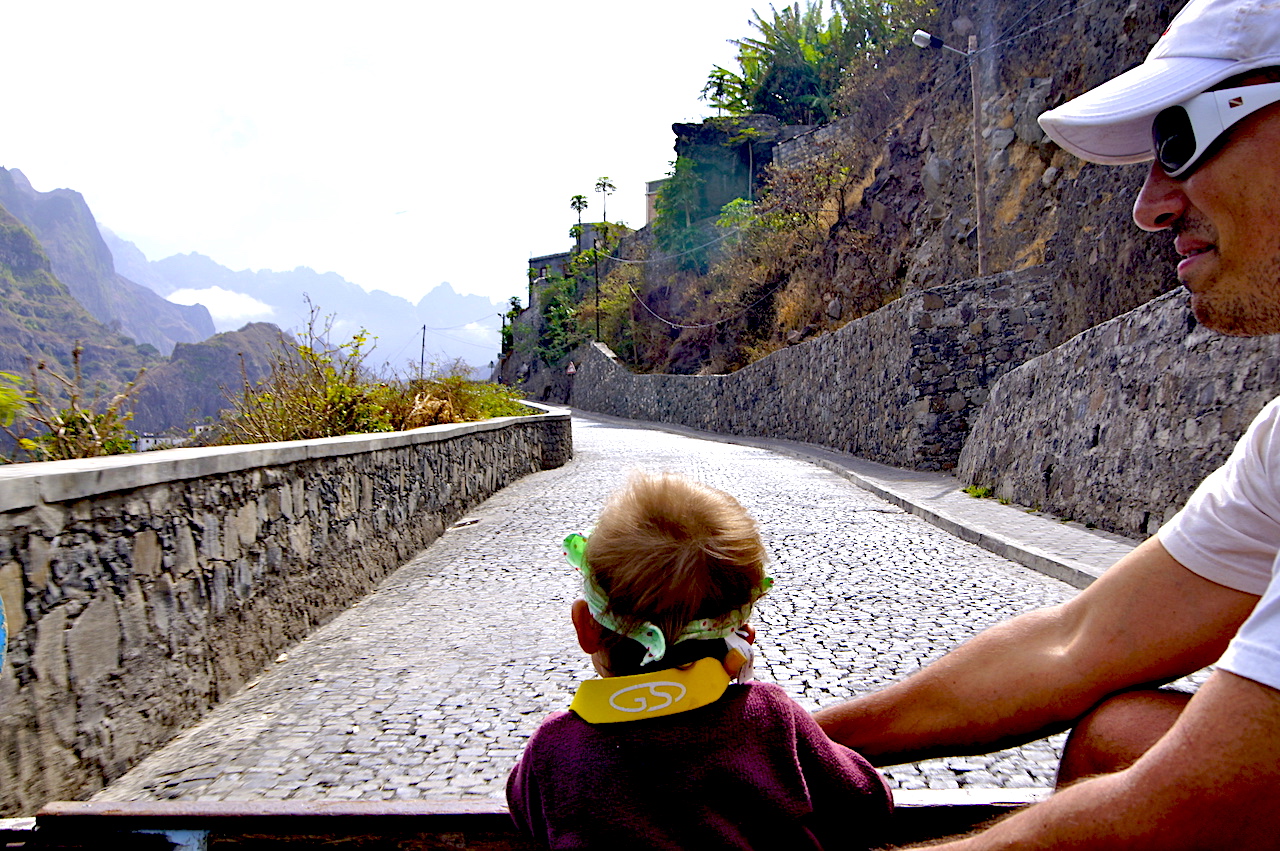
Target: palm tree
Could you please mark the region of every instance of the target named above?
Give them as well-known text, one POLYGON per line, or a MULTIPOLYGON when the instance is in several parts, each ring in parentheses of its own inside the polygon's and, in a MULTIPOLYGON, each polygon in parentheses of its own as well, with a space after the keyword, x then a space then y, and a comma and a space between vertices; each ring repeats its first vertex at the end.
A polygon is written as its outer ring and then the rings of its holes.
POLYGON ((570 204, 572 209, 577 213, 577 229, 576 233, 577 247, 577 251, 581 254, 582 218, 582 212, 587 208, 588 204, 587 198, 582 194, 572 196, 570 204))
POLYGON ((597 181, 595 185, 595 191, 603 193, 602 208, 602 220, 607 226, 607 199, 608 195, 616 191, 616 187, 607 176, 602 176, 597 181))

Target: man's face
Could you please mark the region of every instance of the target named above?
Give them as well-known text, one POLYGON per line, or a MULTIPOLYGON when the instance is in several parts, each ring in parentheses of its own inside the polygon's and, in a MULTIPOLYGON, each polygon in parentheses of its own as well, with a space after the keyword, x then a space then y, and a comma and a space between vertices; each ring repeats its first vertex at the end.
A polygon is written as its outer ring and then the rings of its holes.
POLYGON ((1280 333, 1280 104, 1264 108, 1229 130, 1219 149, 1182 180, 1173 180, 1154 162, 1136 201, 1132 215, 1139 226, 1148 231, 1172 230, 1177 253, 1183 258, 1177 268, 1178 279, 1192 294, 1191 305, 1199 322, 1226 335, 1249 336, 1280 333))

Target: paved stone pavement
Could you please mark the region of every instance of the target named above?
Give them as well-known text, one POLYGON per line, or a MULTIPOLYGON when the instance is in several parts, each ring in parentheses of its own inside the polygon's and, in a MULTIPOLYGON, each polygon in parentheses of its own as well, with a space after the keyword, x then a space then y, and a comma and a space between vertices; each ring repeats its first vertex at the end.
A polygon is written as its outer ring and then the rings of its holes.
MULTIPOLYGON (((876 487, 906 505, 944 497, 945 477, 915 478, 829 454, 813 463, 791 456, 804 447, 778 446, 784 453, 575 416, 575 459, 560 469, 533 474, 494 495, 381 585, 377 591, 280 657, 255 683, 95 796, 95 800, 331 800, 503 795, 504 781, 525 740, 548 712, 565 707, 590 666, 575 642, 567 611, 577 592, 574 572, 561 558, 559 544, 567 532, 588 530, 604 498, 634 469, 681 472, 736 495, 760 522, 776 587, 757 607, 757 678, 779 683, 802 704, 813 709, 897 680, 989 624, 1070 598, 1076 588, 959 539, 859 486, 876 487)), ((898 788, 1027 787, 1051 785, 1062 736, 991 755, 929 761, 885 769, 898 788)), ((979 515, 1004 506, 964 496, 951 507, 954 516, 979 515)), ((1030 521, 1042 547, 1067 527, 1042 517, 1030 521)))

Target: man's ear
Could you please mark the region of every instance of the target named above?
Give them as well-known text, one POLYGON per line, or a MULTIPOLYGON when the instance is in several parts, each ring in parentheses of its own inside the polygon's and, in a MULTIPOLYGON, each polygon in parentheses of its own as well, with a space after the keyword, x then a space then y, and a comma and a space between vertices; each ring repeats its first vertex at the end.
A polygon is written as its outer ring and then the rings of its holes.
POLYGON ((604 629, 595 619, 591 613, 585 599, 576 599, 572 606, 571 615, 580 648, 587 654, 593 654, 602 649, 602 636, 604 629))

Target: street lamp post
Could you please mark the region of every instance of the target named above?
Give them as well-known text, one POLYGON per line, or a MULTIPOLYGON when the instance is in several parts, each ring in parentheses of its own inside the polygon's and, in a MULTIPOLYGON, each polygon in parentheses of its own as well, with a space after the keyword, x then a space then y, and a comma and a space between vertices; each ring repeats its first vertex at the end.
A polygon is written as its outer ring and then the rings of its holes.
POLYGON ((975 58, 978 46, 977 35, 968 35, 968 52, 961 51, 946 44, 940 39, 922 30, 916 30, 911 40, 917 47, 932 49, 946 49, 964 56, 969 59, 972 98, 973 152, 978 276, 987 275, 985 227, 985 170, 983 166, 981 124, 981 103, 978 70, 975 58))

